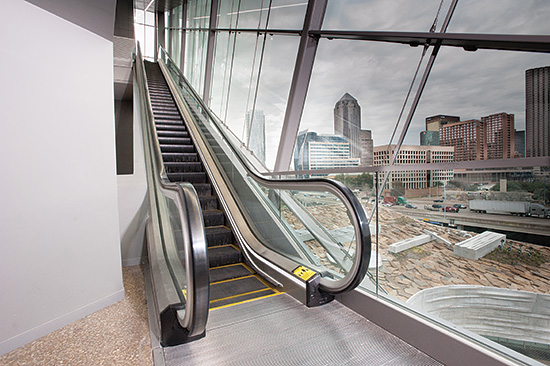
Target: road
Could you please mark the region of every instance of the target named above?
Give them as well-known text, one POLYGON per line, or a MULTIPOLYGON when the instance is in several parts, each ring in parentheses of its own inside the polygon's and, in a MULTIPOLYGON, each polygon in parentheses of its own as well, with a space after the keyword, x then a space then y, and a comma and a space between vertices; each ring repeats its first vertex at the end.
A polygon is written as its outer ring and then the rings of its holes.
MULTIPOLYGON (((466 226, 481 227, 491 229, 505 230, 546 236, 550 236, 550 219, 546 219, 531 217, 524 217, 509 215, 485 214, 472 212, 468 209, 462 209, 458 213, 435 211, 431 211, 424 208, 424 206, 434 204, 433 200, 422 198, 420 199, 412 199, 408 202, 416 205, 417 209, 406 208, 403 206, 393 206, 391 209, 412 217, 423 218, 427 218, 436 221, 454 224, 458 226, 466 226)), ((458 203, 467 205, 467 202, 451 201, 440 203, 449 206, 458 203)))

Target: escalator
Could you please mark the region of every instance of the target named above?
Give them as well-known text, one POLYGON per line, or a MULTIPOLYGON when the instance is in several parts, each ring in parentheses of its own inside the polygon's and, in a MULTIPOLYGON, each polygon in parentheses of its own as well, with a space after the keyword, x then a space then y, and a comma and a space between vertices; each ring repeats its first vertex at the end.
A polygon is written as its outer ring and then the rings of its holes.
MULTIPOLYGON (((338 295, 351 291, 362 281, 366 273, 370 255, 370 235, 364 210, 350 190, 339 182, 323 179, 269 179, 259 175, 235 147, 239 144, 202 102, 170 59, 163 53, 165 59, 157 62, 143 62, 138 49, 135 78, 140 102, 137 106, 142 123, 151 213, 146 232, 153 308, 157 319, 153 325, 161 347, 170 347, 191 342, 205 336, 207 322, 217 328, 215 318, 248 320, 276 314, 283 318, 288 310, 291 316, 299 308, 325 307, 338 295), (314 207, 336 212, 338 223, 349 228, 346 239, 333 234, 339 231, 313 214, 304 199, 312 195, 323 198, 314 207)), ((334 221, 333 215, 329 214, 329 221, 334 221)))
POLYGON ((242 253, 238 246, 224 211, 201 161, 188 131, 157 63, 145 62, 145 67, 148 87, 156 131, 166 175, 171 182, 187 182, 193 185, 198 195, 204 220, 205 232, 208 249, 210 289, 210 309, 231 305, 245 301, 279 294, 280 292, 262 278, 244 262, 242 253))

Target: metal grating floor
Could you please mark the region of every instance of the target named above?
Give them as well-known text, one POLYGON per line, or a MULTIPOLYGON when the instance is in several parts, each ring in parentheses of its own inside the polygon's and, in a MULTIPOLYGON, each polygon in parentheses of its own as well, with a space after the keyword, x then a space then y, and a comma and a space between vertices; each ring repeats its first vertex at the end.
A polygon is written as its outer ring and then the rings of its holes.
POLYGON ((435 360, 335 301, 318 308, 307 308, 288 295, 283 294, 230 307, 211 310, 209 316, 206 337, 191 343, 174 347, 164 348, 166 366, 195 365, 397 365, 442 365, 435 360))

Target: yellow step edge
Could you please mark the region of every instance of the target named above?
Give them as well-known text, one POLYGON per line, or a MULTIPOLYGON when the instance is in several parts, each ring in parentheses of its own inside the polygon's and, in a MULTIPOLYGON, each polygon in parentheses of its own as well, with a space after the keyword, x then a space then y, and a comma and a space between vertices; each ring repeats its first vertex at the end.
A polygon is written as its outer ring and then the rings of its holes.
POLYGON ((244 300, 239 302, 228 304, 217 307, 211 308, 208 310, 214 310, 228 307, 232 306, 246 303, 262 299, 270 297, 277 296, 283 294, 283 292, 277 292, 272 294, 271 294, 255 298, 251 299, 244 300))
POLYGON ((279 293, 280 291, 270 283, 263 278, 257 274, 253 275, 262 283, 267 287, 271 289, 275 292, 279 293))
POLYGON ((224 245, 219 245, 208 247, 208 249, 210 249, 224 247, 230 246, 233 247, 239 251, 241 251, 240 248, 239 248, 233 244, 222 244, 224 245))
POLYGON ((237 266, 241 266, 248 270, 251 274, 255 273, 247 266, 243 263, 235 263, 233 264, 229 264, 215 267, 208 269, 211 270, 215 270, 221 268, 225 268, 237 266))
POLYGON ((210 285, 213 285, 223 283, 230 282, 238 280, 243 279, 254 277, 256 277, 256 275, 254 274, 250 274, 250 275, 239 277, 234 278, 220 281, 215 282, 211 282, 210 285))
POLYGON ((210 304, 216 302, 222 301, 243 296, 252 294, 268 290, 273 290, 269 288, 265 288, 261 289, 239 294, 226 297, 214 300, 212 300, 209 302, 210 304))

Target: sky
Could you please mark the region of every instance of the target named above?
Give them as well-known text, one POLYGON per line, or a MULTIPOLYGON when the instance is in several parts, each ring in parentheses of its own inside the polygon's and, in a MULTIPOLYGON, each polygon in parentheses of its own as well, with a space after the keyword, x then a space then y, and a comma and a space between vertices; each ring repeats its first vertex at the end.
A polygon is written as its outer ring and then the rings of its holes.
MULTIPOLYGON (((357 99, 362 111, 362 128, 372 130, 375 146, 388 144, 422 53, 422 47, 376 42, 320 39, 300 128, 327 134, 333 133, 333 109, 336 102, 347 92, 357 99)), ((525 69, 550 65, 550 54, 479 50, 474 52, 452 47, 443 47, 439 53, 405 140, 405 144, 419 145, 419 133, 424 130, 426 117, 441 114, 460 116, 462 120, 477 119, 491 114, 503 112, 515 114, 516 129, 525 129, 525 69)), ((291 36, 267 36, 262 56, 264 36, 243 33, 237 35, 236 45, 229 37, 219 35, 216 50, 212 105, 213 111, 227 123, 237 136, 243 137, 244 116, 255 104, 255 109, 265 111, 267 164, 271 168, 275 160, 299 39, 291 36), (231 80, 231 90, 227 89, 231 80)), ((323 28, 334 30, 429 31, 442 0, 329 0, 323 28)), ((459 0, 447 31, 458 33, 529 34, 550 35, 550 2, 546 0, 459 0)), ((274 0, 269 24, 276 28, 300 28, 305 10, 305 0, 274 0)), ((242 0, 242 8, 249 11, 239 19, 242 27, 252 27, 265 21, 266 12, 258 10, 258 0, 242 0)), ((452 0, 443 0, 435 31, 439 32, 452 0)), ((430 48, 420 68, 419 81, 430 53, 430 48)), ((410 101, 402 118, 401 127, 409 111, 410 101)), ((413 100, 417 85, 415 84, 409 101, 413 100)))

